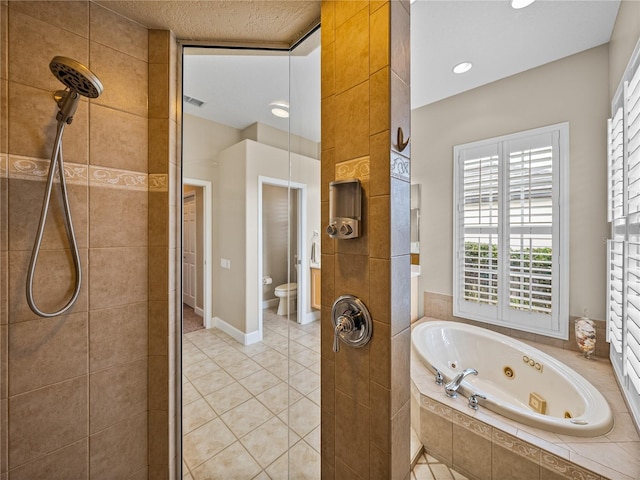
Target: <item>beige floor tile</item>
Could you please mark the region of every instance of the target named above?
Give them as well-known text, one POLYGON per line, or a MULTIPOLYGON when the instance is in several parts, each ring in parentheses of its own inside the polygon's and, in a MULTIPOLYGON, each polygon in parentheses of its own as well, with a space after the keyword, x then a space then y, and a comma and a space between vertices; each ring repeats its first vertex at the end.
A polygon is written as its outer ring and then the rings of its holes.
POLYGON ((269 346, 261 342, 249 345, 243 345, 239 344, 233 347, 242 353, 251 357, 253 357, 263 352, 271 350, 269 346))
POLYGON ((268 420, 274 415, 256 399, 252 398, 246 402, 223 414, 220 417, 233 433, 238 437, 242 437, 268 420))
POLYGON ((298 435, 303 436, 308 434, 320 424, 320 407, 305 397, 304 397, 289 407, 289 425, 298 435))
POLYGON ((257 476, 252 479, 254 480, 270 480, 269 476, 263 471, 262 472, 257 475, 257 476))
POLYGON ((318 426, 308 434, 303 438, 316 452, 320 453, 320 426, 318 426))
POLYGON ((254 395, 257 395, 263 392, 269 388, 279 383, 280 379, 268 371, 263 369, 240 380, 241 384, 254 395))
POLYGON ((197 378, 192 381, 193 386, 199 391, 201 395, 205 396, 223 388, 228 385, 234 382, 234 379, 224 371, 219 370, 197 378))
POLYGON ((182 402, 184 406, 198 399, 202 398, 200 394, 190 382, 183 383, 182 392, 182 402))
POLYGON ((434 478, 429 467, 429 465, 425 464, 419 464, 414 467, 413 472, 414 476, 416 480, 434 480, 434 478))
POLYGON ((194 470, 193 473, 194 480, 212 480, 217 479, 250 480, 261 472, 261 468, 239 442, 236 442, 194 470))
POLYGON ((192 352, 183 352, 183 369, 188 366, 192 365, 207 359, 207 356, 194 346, 196 350, 192 352))
POLYGON ((183 432, 187 433, 203 425, 209 421, 214 419, 217 415, 205 400, 202 398, 183 407, 183 432))
POLYGON ((318 405, 321 406, 321 389, 319 388, 306 395, 309 399, 318 405))
POLYGON ((320 388, 320 376, 314 373, 307 369, 306 369, 290 377, 289 382, 291 386, 297 390, 304 395, 308 394, 314 390, 320 388))
POLYGON ((220 370, 220 367, 213 361, 204 355, 204 360, 187 366, 183 366, 183 373, 191 382, 195 379, 203 376, 220 370))
POLYGON ((219 415, 243 403, 251 398, 253 395, 237 382, 233 382, 233 383, 219 390, 208 395, 204 398, 219 415))
POLYGON ((239 380, 259 371, 263 369, 260 364, 250 358, 246 358, 239 362, 228 366, 224 369, 233 377, 237 380, 239 380))
POLYGON ((236 440, 233 434, 219 418, 217 418, 189 433, 184 436, 183 449, 183 458, 192 473, 196 467, 220 452, 236 440))
POLYGON ((289 388, 287 384, 283 382, 281 382, 276 385, 268 389, 256 396, 257 399, 276 415, 286 409, 288 405, 289 405, 300 399, 303 396, 295 390, 289 388))
POLYGON ((288 428, 278 417, 274 417, 263 424, 240 439, 241 442, 244 446, 258 462, 264 468, 270 465, 288 449, 288 428))
POLYGON ((320 454, 312 448, 304 441, 300 441, 290 449, 289 460, 289 475, 291 479, 302 480, 316 480, 320 478, 320 454))
POLYGON ((320 354, 309 349, 305 348, 303 351, 290 355, 291 359, 307 367, 312 365, 320 361, 320 354))
POLYGON ((451 470, 451 473, 454 479, 455 480, 467 480, 469 479, 465 476, 453 470, 451 470))
POLYGON ((289 480, 289 453, 285 453, 280 457, 266 469, 267 473, 272 480, 289 480))
POLYGON ((240 352, 232 347, 230 348, 226 347, 222 350, 217 352, 207 352, 210 358, 214 359, 222 368, 232 367, 250 358, 246 355, 240 352))
POLYGON ((286 363, 286 357, 280 353, 273 349, 269 348, 269 349, 252 357, 253 359, 265 368, 278 363, 286 363))
POLYGON ((434 476, 435 480, 453 480, 453 477, 447 466, 443 464, 431 464, 430 467, 434 476))
POLYGON ((310 370, 319 375, 321 374, 321 362, 318 362, 308 367, 309 369, 310 370))

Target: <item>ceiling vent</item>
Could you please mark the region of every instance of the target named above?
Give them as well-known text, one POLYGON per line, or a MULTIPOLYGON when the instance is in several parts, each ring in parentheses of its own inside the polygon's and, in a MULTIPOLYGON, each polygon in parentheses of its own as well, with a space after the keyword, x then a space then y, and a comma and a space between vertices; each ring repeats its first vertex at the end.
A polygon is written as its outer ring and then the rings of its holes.
POLYGON ((203 101, 183 94, 183 98, 184 102, 195 106, 199 108, 200 108, 207 103, 203 101))

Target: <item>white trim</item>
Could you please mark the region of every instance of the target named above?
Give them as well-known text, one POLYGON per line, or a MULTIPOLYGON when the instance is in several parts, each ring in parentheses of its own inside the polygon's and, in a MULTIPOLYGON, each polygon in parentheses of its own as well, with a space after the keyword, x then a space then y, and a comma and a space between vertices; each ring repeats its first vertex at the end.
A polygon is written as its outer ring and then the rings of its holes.
POLYGON ((212 264, 211 260, 212 256, 212 200, 212 184, 210 181, 188 178, 183 178, 183 185, 197 186, 203 188, 203 231, 204 235, 203 256, 203 300, 202 316, 204 317, 204 324, 205 328, 211 328, 215 325, 212 316, 212 264))
POLYGON ((314 311, 304 314, 302 320, 301 324, 304 325, 311 323, 315 321, 320 320, 321 315, 321 311, 315 310, 314 311))
POLYGON ((198 316, 203 317, 204 315, 204 310, 198 307, 194 307, 194 314, 198 316))
POLYGON ((260 331, 255 331, 247 333, 246 334, 241 331, 218 317, 213 317, 212 321, 213 325, 212 326, 219 329, 233 338, 240 343, 244 345, 248 345, 256 343, 260 341, 262 337, 260 331))
MULTIPOLYGON (((453 289, 454 295, 453 314, 457 316, 561 339, 567 340, 569 331, 569 245, 569 122, 561 123, 455 146, 453 150, 454 170, 454 227, 453 289), (503 230, 508 223, 508 209, 505 204, 506 192, 504 188, 509 183, 507 168, 504 166, 508 160, 508 143, 520 139, 549 134, 553 136, 552 147, 554 152, 552 201, 554 220, 552 226, 553 258, 556 263, 553 269, 553 298, 552 313, 548 325, 542 326, 537 323, 528 321, 529 315, 525 312, 511 311, 503 299, 508 296, 508 287, 509 269, 509 260, 508 249, 501 248, 508 233, 503 230), (494 306, 487 304, 464 302, 462 295, 462 282, 459 275, 463 252, 462 246, 464 230, 464 216, 459 204, 462 185, 462 176, 460 172, 460 156, 468 149, 487 149, 482 155, 497 155, 499 184, 498 203, 498 223, 497 227, 499 267, 498 276, 498 304, 494 306)), ((494 224, 487 231, 497 229, 494 224)))
POLYGON ((270 308, 274 307, 278 305, 280 300, 279 298, 273 298, 275 299, 263 300, 262 303, 262 309, 270 308))

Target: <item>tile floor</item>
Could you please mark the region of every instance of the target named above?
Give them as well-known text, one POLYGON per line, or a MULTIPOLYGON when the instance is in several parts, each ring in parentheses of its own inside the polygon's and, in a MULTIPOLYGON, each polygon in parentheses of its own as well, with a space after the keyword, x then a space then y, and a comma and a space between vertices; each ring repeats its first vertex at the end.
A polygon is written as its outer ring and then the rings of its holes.
MULTIPOLYGON (((320 322, 302 326, 275 314, 275 308, 263 311, 263 342, 245 346, 218 329, 196 330, 183 336, 183 470, 185 479, 193 480, 216 479, 232 480, 273 479, 320 480, 320 322)), ((461 480, 465 478, 423 453, 413 471, 413 480, 461 480)))
POLYGON ((244 346, 218 329, 200 330, 185 334, 183 338, 183 464, 184 478, 196 480, 218 478, 227 480, 254 479, 320 479, 320 322, 302 326, 275 314, 274 308, 264 310, 263 341, 249 346, 244 346))

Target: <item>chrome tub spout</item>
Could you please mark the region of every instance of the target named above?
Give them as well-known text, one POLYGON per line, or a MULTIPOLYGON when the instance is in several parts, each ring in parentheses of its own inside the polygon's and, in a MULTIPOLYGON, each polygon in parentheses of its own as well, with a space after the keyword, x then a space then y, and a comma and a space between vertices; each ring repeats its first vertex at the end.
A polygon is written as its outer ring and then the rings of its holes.
POLYGON ((453 398, 457 397, 457 391, 465 377, 471 374, 478 375, 478 370, 471 368, 469 368, 464 370, 454 377, 452 381, 445 385, 444 389, 447 396, 453 398))

